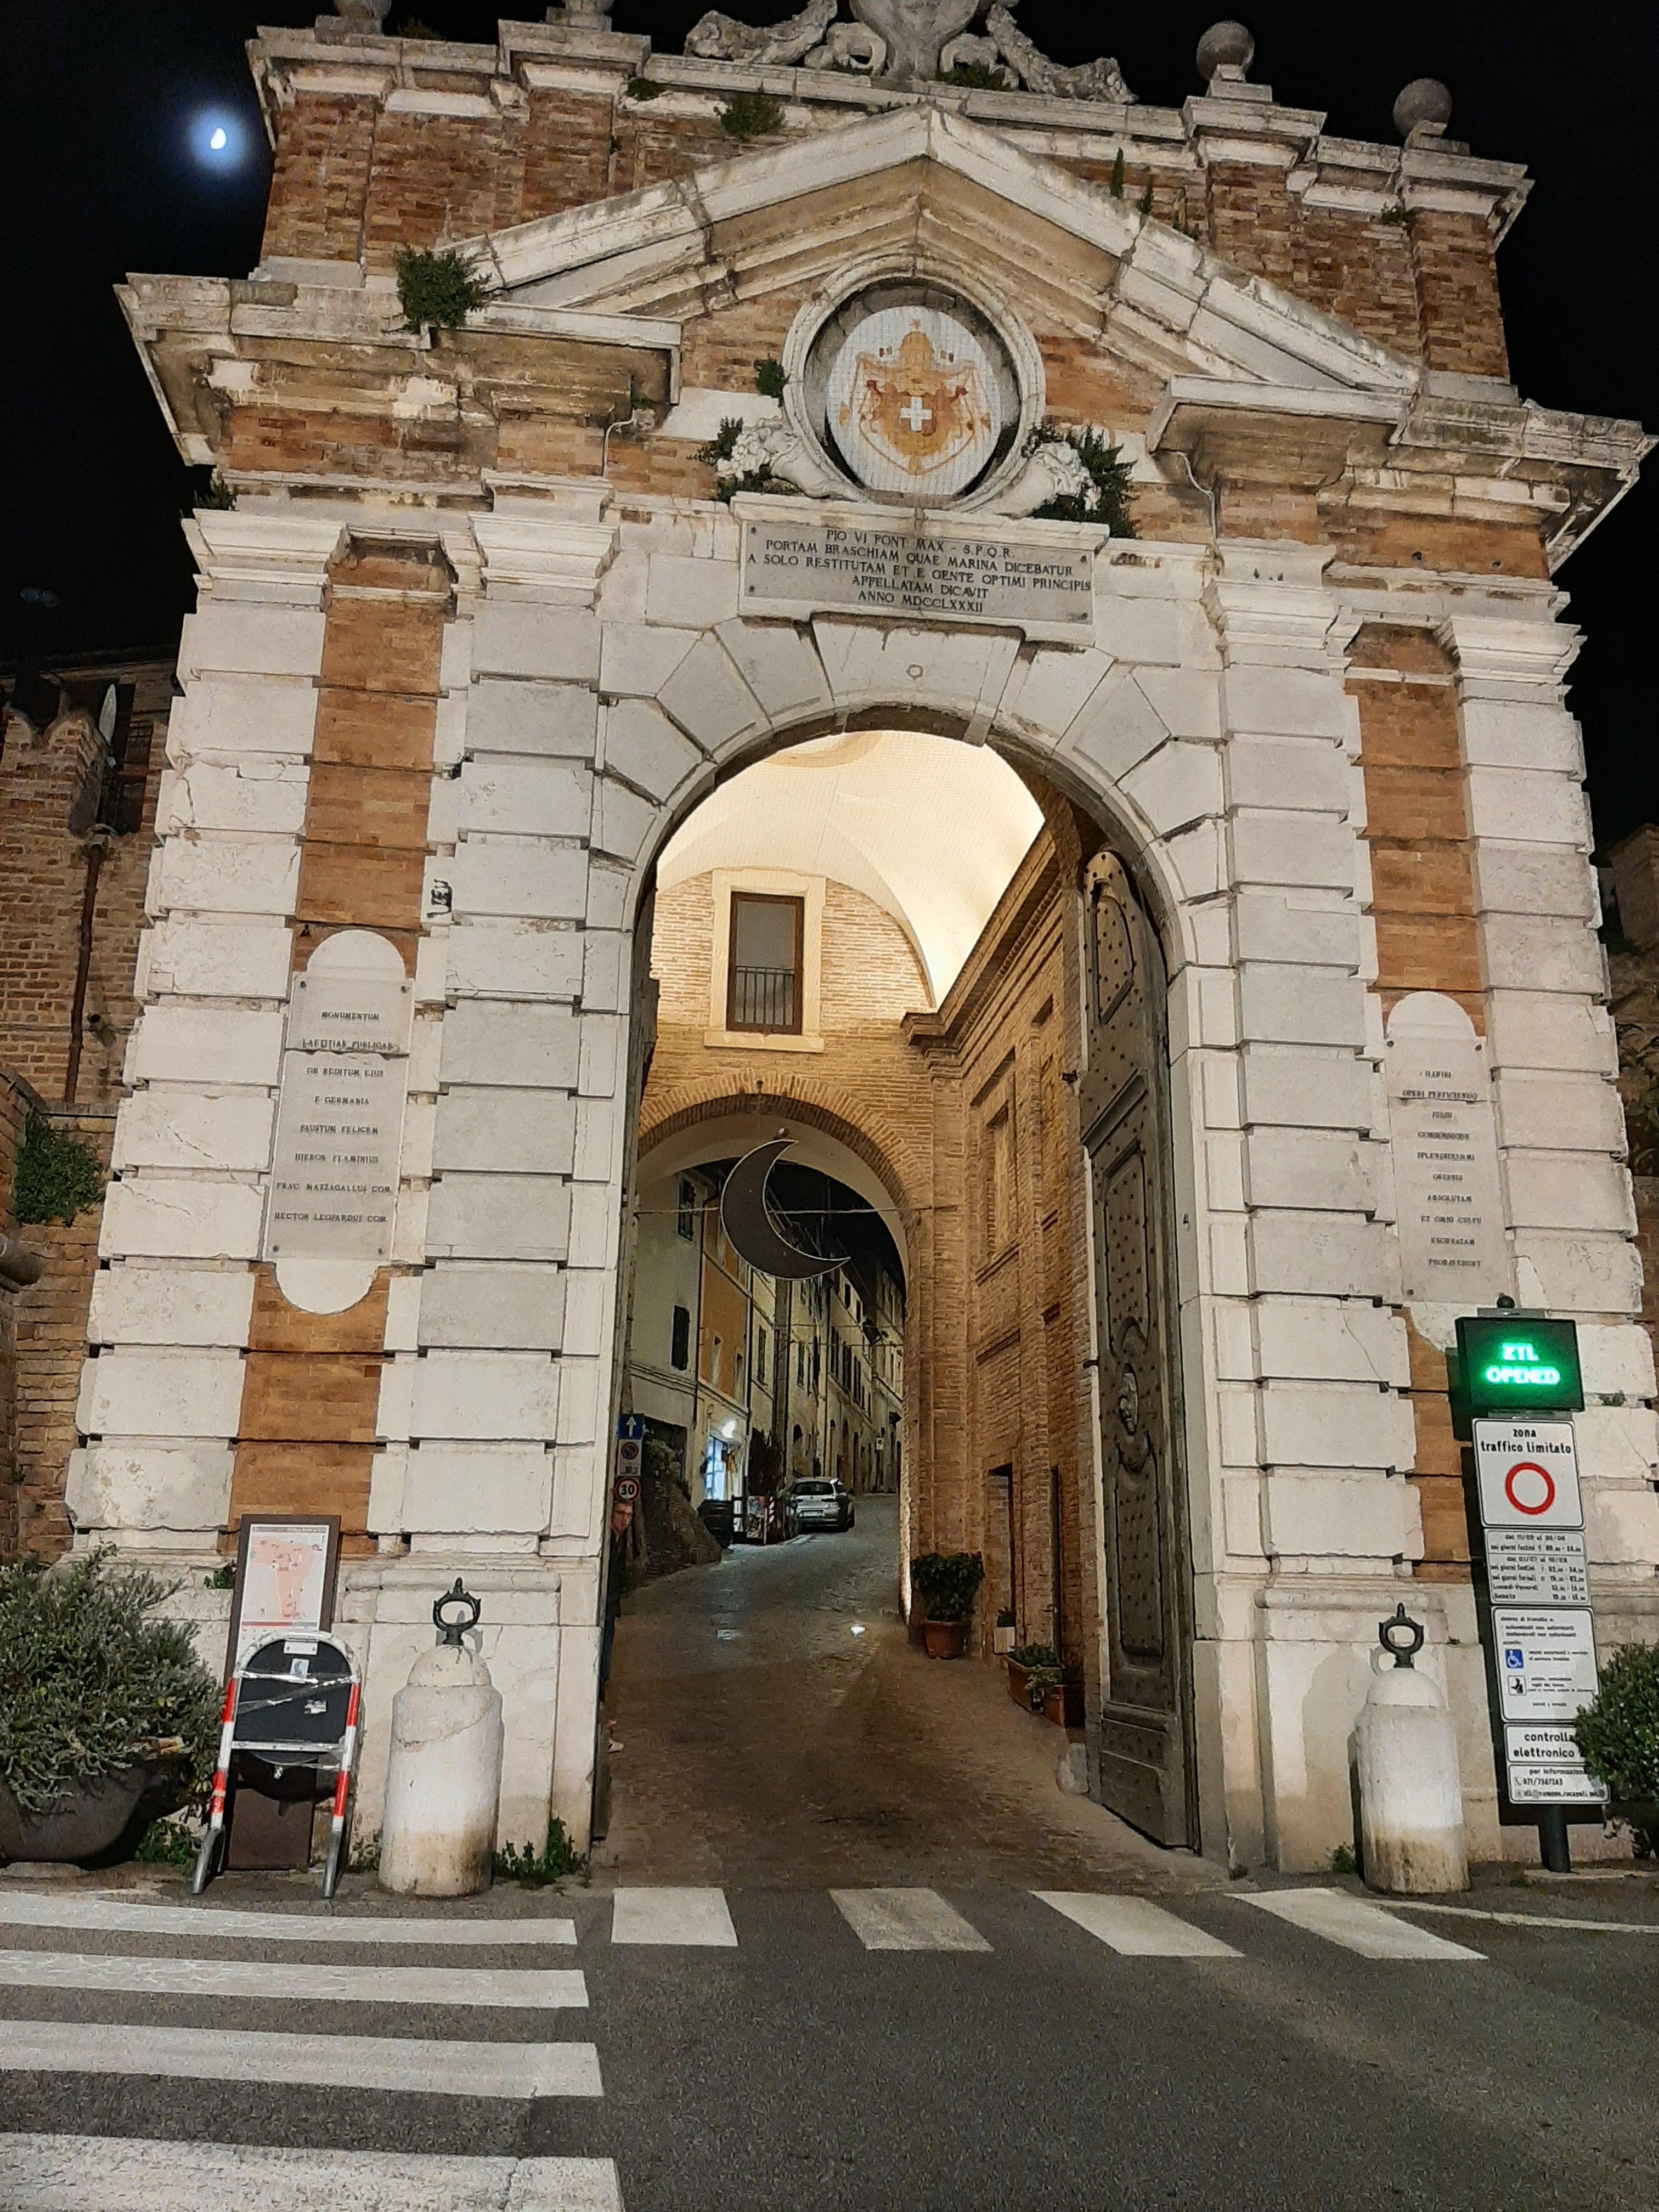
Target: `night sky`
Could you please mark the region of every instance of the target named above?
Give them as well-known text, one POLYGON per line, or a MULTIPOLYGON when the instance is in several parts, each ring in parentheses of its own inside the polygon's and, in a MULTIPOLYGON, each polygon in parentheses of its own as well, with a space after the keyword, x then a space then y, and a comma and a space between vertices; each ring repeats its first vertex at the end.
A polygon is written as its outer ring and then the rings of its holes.
MULTIPOLYGON (((7 92, 7 283, 5 527, 0 533, 0 659, 15 653, 20 587, 43 584, 63 601, 41 644, 47 653, 169 642, 190 600, 190 566, 177 520, 190 490, 110 291, 125 270, 244 275, 258 259, 267 157, 242 46, 258 24, 307 24, 323 0, 11 0, 0 43, 7 92), (190 150, 191 123, 209 108, 242 125, 249 155, 236 172, 212 171, 190 150)), ((1535 181, 1532 198, 1499 256, 1515 381, 1540 404, 1659 424, 1652 342, 1638 335, 1654 279, 1654 87, 1659 83, 1659 11, 1650 5, 1475 5, 1396 0, 1383 7, 1254 0, 1243 12, 1258 42, 1253 76, 1285 104, 1325 111, 1333 134, 1391 142, 1394 96, 1414 76, 1440 76, 1455 97, 1451 131, 1480 156, 1524 161, 1535 181)), ((1644 478, 1560 576, 1589 641, 1574 671, 1572 703, 1583 724, 1601 848, 1659 812, 1651 684, 1643 673, 1656 619, 1650 546, 1659 509, 1659 453, 1644 478)), ((1174 106, 1200 88, 1192 56, 1211 6, 1077 6, 1023 0, 1020 24, 1056 60, 1076 63, 1110 51, 1140 100, 1174 106)), ((540 7, 420 0, 409 11, 446 35, 493 43, 497 15, 540 15, 540 7)), ((659 50, 677 52, 701 5, 617 0, 615 27, 650 33, 659 50)), ((792 0, 732 0, 726 12, 764 22, 793 13, 792 0)))

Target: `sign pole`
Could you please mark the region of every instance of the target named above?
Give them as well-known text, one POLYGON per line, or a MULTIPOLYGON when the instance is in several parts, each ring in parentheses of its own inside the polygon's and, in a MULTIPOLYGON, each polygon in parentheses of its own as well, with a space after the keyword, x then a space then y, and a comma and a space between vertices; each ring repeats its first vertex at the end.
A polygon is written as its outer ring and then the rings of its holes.
POLYGON ((1477 1604, 1487 1664, 1490 1709, 1500 1791, 1500 1820, 1506 1825, 1537 1825, 1541 1864, 1551 1872, 1571 1872, 1569 1821, 1599 1818, 1607 1793, 1585 1769, 1572 1732, 1575 1716, 1597 1692, 1597 1668, 1573 1413, 1583 1405, 1576 1324, 1502 1305, 1457 1321, 1460 1411, 1472 1449, 1469 1523, 1477 1604))

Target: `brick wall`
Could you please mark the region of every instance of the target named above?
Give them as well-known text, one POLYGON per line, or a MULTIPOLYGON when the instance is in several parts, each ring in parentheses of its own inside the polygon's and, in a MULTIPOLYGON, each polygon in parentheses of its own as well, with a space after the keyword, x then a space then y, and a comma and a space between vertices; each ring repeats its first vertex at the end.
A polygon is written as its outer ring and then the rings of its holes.
MULTIPOLYGON (((172 682, 172 660, 100 661, 48 672, 63 689, 63 710, 40 732, 9 716, 0 757, 0 1214, 9 1214, 12 1161, 29 1104, 46 1113, 56 1128, 88 1144, 107 1169, 127 1038, 137 1015, 133 978, 161 776, 172 682), (123 762, 115 775, 94 710, 109 683, 132 687, 123 762), (85 954, 77 1066, 71 1050, 76 987, 85 954)), ((94 1206, 70 1223, 29 1224, 23 1243, 44 1261, 40 1280, 15 1293, 0 1291, 6 1340, 0 1394, 1 1466, 9 1475, 0 1506, 0 1557, 21 1550, 52 1557, 70 1540, 61 1498, 69 1455, 78 1441, 75 1414, 101 1212, 94 1206)))
MULTIPOLYGON (((1377 970, 1375 986, 1386 1014, 1408 991, 1436 991, 1455 999, 1483 1036, 1486 1011, 1455 681, 1447 653, 1425 631, 1368 624, 1358 631, 1351 648, 1347 689, 1358 702, 1377 970)), ((1407 1317, 1416 1447, 1413 1480, 1421 1507, 1425 1552, 1416 1571, 1424 1579, 1467 1581, 1469 1560, 1461 1449, 1453 1432, 1445 1356, 1422 1337, 1407 1317)))
POLYGON ((911 1264, 907 1288, 903 1442, 917 1548, 981 1550, 990 1570, 981 1625, 1012 1599, 1025 1638, 1062 1643, 1068 1658, 1080 1662, 1087 1634, 1084 1519, 1079 1492, 1079 1375, 1074 1329, 1080 1155, 1067 1140, 1066 1039, 1075 1011, 1066 992, 1061 887, 1054 842, 1046 832, 1026 858, 939 1012, 927 1012, 924 979, 907 937, 886 912, 844 884, 827 885, 823 929, 822 1052, 794 1054, 707 1046, 714 933, 714 878, 706 875, 658 893, 652 966, 660 985, 658 1042, 641 1113, 642 1147, 684 1126, 701 1105, 787 1110, 855 1142, 860 1135, 887 1168, 902 1205, 911 1264))
MULTIPOLYGON (((592 85, 535 86, 500 100, 490 112, 460 115, 385 109, 374 95, 301 89, 281 106, 264 248, 265 256, 362 261, 373 270, 388 270, 400 248, 477 235, 691 175, 744 152, 709 112, 667 113, 596 76, 592 85)), ((1395 207, 1383 215, 1308 203, 1278 161, 1211 161, 1176 180, 1127 159, 1121 179, 1124 201, 1138 207, 1150 185, 1153 216, 1208 243, 1229 261, 1348 321, 1378 342, 1443 369, 1502 378, 1508 374, 1492 227, 1480 212, 1395 207)), ((1068 153, 1063 138, 1042 149, 1060 167, 1097 188, 1110 188, 1114 163, 1093 152, 1068 153)), ((791 132, 844 128, 850 118, 842 105, 792 102, 791 132)))

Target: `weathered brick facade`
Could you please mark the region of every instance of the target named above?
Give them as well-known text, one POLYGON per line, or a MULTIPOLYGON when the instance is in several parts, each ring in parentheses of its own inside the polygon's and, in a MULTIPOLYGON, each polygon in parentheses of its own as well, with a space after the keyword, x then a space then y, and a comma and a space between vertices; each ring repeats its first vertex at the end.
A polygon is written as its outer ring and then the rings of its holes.
MULTIPOLYGON (((38 721, 7 710, 0 752, 0 1094, 6 1101, 0 1131, 6 1190, 0 1216, 10 1207, 10 1165, 27 1110, 42 1113, 59 1133, 86 1144, 107 1167, 126 1044, 138 1011, 135 974, 173 690, 171 658, 88 659, 49 667, 38 721)), ((1 1387, 9 1483, 0 1524, 0 1558, 19 1547, 48 1556, 65 1547, 71 1532, 64 1510, 64 1471, 79 1439, 75 1413, 98 1249, 99 1216, 95 1207, 65 1223, 1 1224, 43 1267, 37 1280, 3 1292, 9 1346, 1 1387)))

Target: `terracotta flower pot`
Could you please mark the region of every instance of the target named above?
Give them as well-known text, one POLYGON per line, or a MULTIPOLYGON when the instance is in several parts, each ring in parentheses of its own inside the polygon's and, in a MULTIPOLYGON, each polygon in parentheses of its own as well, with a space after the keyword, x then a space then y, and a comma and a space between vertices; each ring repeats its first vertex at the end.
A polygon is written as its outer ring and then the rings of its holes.
POLYGON ((1070 1729, 1084 1726, 1084 1698, 1081 1683, 1065 1682, 1050 1686, 1044 1690, 1042 1706, 1044 1716, 1051 1723, 1070 1729))
POLYGON ((956 1659, 963 1656, 965 1647, 969 1624, 965 1619, 948 1621, 927 1620, 924 1628, 924 1639, 928 1656, 940 1659, 956 1659))
POLYGON ((1022 1711, 1030 1711, 1029 1684, 1031 1669, 1011 1658, 1007 1661, 1007 1683, 1010 1698, 1022 1711))

